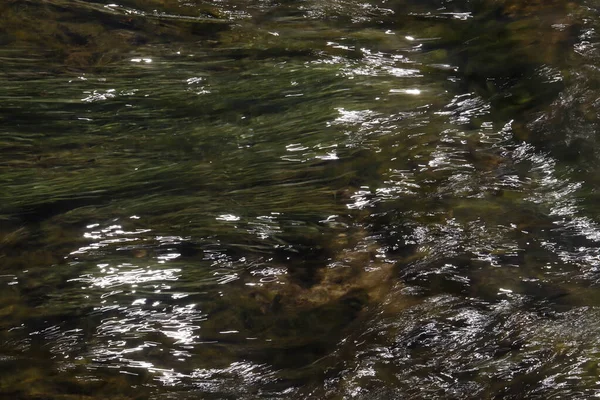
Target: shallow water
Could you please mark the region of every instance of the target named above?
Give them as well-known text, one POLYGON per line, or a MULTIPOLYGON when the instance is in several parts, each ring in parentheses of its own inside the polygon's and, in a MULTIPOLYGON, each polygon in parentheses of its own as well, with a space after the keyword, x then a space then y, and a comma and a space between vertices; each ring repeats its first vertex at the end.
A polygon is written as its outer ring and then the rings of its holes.
POLYGON ((588 398, 599 396, 600 231, 597 202, 600 86, 598 2, 475 1, 305 1, 301 2, 133 0, 109 1, 24 0, 0 4, 0 147, 0 395, 14 399, 205 399, 588 398))

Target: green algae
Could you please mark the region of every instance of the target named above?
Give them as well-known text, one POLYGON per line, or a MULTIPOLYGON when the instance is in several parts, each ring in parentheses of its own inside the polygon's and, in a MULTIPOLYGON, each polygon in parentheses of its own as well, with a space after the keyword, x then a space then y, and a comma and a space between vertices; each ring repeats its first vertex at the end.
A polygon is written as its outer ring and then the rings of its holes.
MULTIPOLYGON (((573 87, 578 78, 567 70, 579 62, 569 49, 581 23, 580 8, 565 2, 482 2, 449 9, 473 13, 459 18, 423 4, 400 2, 369 8, 355 2, 307 2, 301 7, 286 3, 266 7, 221 3, 131 0, 112 8, 101 2, 8 2, 1 6, 3 54, 7 107, 0 115, 7 127, 1 136, 0 177, 1 259, 8 289, 0 298, 3 352, 20 359, 24 353, 45 360, 78 356, 73 365, 48 364, 49 376, 38 367, 1 375, 0 392, 19 398, 139 398, 172 394, 155 378, 180 372, 175 395, 236 397, 228 379, 198 389, 196 376, 246 360, 272 367, 280 382, 243 382, 249 393, 277 397, 277 390, 319 398, 417 396, 487 396, 547 393, 523 366, 537 357, 539 376, 550 377, 572 362, 569 352, 585 353, 597 344, 587 336, 565 333, 570 316, 596 330, 584 307, 597 307, 593 273, 565 259, 564 253, 594 244, 579 234, 563 235, 556 197, 572 198, 570 192, 543 185, 543 176, 576 181, 594 174, 570 173, 569 162, 593 157, 584 151, 589 141, 562 136, 561 128, 580 120, 588 130, 595 124, 594 92, 573 87), (552 150, 556 159, 537 157, 536 150, 521 150, 521 141, 552 150), (24 343, 18 325, 33 339, 33 347, 11 349, 10 343, 24 343), (70 346, 43 332, 56 324, 70 346), (171 324, 181 327, 191 344, 178 343, 171 324), (147 343, 155 344, 129 357, 118 352, 147 343), (112 331, 111 319, 122 321, 126 334, 112 331), (548 117, 542 126, 529 123, 540 112, 548 117), (466 386, 454 385, 442 372, 455 375, 466 386), (189 322, 180 308, 194 303, 189 322), (543 313, 558 313, 557 327, 543 313), (585 100, 560 102, 568 93, 585 100), (560 141, 537 136, 549 130, 560 141), (572 111, 565 120, 555 108, 572 111), (547 82, 558 71, 563 81, 547 82), (150 362, 154 367, 140 367, 139 360, 150 362), (565 146, 574 150, 562 158, 565 146), (552 176, 543 173, 552 164, 552 176)), ((582 362, 582 387, 591 388, 595 360, 582 362)), ((593 199, 582 212, 593 216, 593 199)))
MULTIPOLYGON (((129 52, 149 41, 149 37, 161 37, 165 40, 179 38, 189 40, 194 37, 205 39, 221 29, 227 29, 228 21, 215 16, 206 6, 206 12, 193 8, 198 13, 192 16, 159 14, 122 6, 101 5, 82 1, 70 2, 56 0, 40 4, 36 2, 9 2, 5 4, 0 20, 10 45, 14 46, 26 44, 32 46, 32 52, 45 52, 69 69, 76 70, 107 66, 126 57, 129 52)), ((176 7, 178 12, 185 8, 176 7)), ((132 8, 140 5, 132 3, 132 8)), ((172 9, 167 7, 166 14, 172 9)))

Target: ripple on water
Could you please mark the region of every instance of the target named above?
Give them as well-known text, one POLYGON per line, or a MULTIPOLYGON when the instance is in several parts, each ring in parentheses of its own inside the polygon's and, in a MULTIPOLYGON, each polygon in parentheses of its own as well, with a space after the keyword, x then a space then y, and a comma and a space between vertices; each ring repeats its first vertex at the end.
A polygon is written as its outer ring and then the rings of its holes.
MULTIPOLYGON (((50 0, 44 15, 75 12, 99 17, 127 32, 109 32, 111 38, 130 38, 121 58, 112 53, 96 58, 107 46, 92 27, 59 18, 60 28, 32 34, 71 46, 57 57, 84 71, 68 77, 54 71, 22 70, 23 59, 5 64, 16 72, 5 84, 8 111, 0 115, 11 131, 1 139, 8 149, 0 157, 3 206, 0 261, 7 266, 0 276, 1 364, 0 393, 7 387, 19 398, 70 395, 167 399, 196 398, 433 398, 544 397, 590 398, 599 394, 598 379, 598 228, 592 204, 581 199, 595 180, 594 135, 596 128, 596 49, 595 20, 572 4, 573 13, 551 25, 556 34, 535 44, 544 47, 584 25, 564 63, 552 59, 553 50, 533 54, 530 33, 553 16, 530 17, 530 7, 493 5, 504 18, 489 20, 458 3, 440 5, 341 1, 215 3, 126 0, 106 6, 77 1, 71 8, 50 0), (539 96, 532 82, 542 82, 539 94, 563 90, 551 107, 534 104, 541 116, 528 126, 521 114, 539 96), (490 55, 500 49, 521 57, 509 67, 490 55)), ((0 19, 15 24, 12 1, 0 19)), ((30 37, 24 28, 11 41, 30 37)))

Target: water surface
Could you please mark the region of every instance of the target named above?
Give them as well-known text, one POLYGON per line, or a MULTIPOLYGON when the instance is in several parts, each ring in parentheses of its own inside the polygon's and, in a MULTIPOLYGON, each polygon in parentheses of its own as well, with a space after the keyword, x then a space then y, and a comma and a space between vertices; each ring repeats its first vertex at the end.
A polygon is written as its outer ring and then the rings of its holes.
POLYGON ((390 1, 217 2, 152 0, 92 1, 9 1, 0 6, 0 123, 0 394, 13 399, 206 399, 589 398, 600 395, 598 360, 600 340, 598 276, 600 231, 597 210, 599 101, 598 2, 390 1))

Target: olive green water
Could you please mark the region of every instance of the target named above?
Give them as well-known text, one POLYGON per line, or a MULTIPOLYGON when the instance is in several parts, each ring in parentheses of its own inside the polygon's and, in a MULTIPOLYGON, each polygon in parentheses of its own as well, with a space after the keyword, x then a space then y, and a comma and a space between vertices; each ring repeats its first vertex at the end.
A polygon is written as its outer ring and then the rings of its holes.
POLYGON ((600 396, 600 209, 599 205, 600 163, 600 2, 594 1, 478 0, 474 1, 350 0, 259 1, 139 0, 10 0, 0 3, 0 393, 2 399, 586 399, 600 396))

